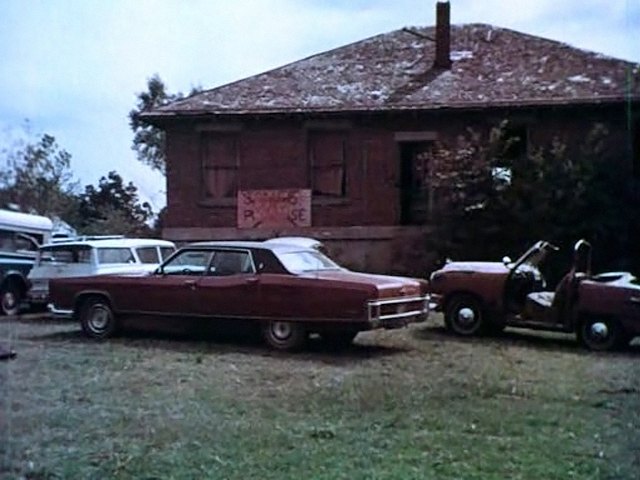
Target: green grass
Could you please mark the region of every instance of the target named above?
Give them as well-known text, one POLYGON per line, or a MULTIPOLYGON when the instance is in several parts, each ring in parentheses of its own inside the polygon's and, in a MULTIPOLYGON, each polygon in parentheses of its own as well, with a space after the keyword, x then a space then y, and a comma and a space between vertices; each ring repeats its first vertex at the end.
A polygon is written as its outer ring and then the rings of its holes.
POLYGON ((19 355, 15 360, 0 363, 3 397, 0 401, 0 478, 60 479, 181 479, 202 478, 225 479, 504 479, 633 479, 640 468, 640 380, 637 348, 623 354, 596 355, 583 352, 571 340, 513 335, 503 339, 459 341, 431 327, 361 335, 356 346, 343 353, 330 353, 316 346, 306 353, 291 355, 271 353, 263 346, 244 343, 129 336, 98 344, 81 338, 76 325, 2 319, 0 325, 0 343, 10 342, 19 355))

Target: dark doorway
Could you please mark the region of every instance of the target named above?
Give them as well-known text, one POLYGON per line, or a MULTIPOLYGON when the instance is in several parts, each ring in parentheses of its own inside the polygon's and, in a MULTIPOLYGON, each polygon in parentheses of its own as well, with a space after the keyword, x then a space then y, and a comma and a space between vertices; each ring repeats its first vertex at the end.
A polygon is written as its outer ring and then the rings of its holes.
POLYGON ((433 205, 433 189, 431 183, 432 155, 433 142, 403 142, 399 144, 400 150, 400 222, 404 225, 413 225, 424 224, 430 219, 433 205))

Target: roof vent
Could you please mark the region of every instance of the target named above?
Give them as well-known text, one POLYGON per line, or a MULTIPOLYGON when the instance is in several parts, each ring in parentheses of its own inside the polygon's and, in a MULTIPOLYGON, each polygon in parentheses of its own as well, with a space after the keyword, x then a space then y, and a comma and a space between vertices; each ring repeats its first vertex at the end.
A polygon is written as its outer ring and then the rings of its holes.
POLYGON ((446 2, 438 1, 436 5, 436 52, 434 64, 434 67, 438 68, 449 69, 452 63, 450 56, 450 4, 447 0, 446 2))

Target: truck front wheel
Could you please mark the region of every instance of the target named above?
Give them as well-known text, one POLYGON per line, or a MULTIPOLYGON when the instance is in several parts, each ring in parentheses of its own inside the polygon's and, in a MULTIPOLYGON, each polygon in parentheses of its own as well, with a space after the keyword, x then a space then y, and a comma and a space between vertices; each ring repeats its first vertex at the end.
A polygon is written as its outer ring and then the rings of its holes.
POLYGON ((14 282, 10 281, 0 289, 0 309, 2 314, 7 315, 15 315, 19 313, 19 306, 23 295, 22 290, 14 282))

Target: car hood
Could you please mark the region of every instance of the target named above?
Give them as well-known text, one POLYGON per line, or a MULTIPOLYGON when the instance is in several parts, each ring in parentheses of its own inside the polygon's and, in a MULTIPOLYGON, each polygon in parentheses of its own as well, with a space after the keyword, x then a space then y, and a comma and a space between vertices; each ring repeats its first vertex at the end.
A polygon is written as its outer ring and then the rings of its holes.
POLYGON ((449 262, 439 271, 444 272, 480 273, 508 273, 508 268, 503 263, 497 262, 449 262))
POLYGON ((362 285, 375 286, 378 291, 380 296, 396 296, 421 295, 421 284, 420 280, 406 277, 383 275, 355 272, 347 270, 317 270, 319 271, 307 272, 302 275, 303 277, 362 285))

